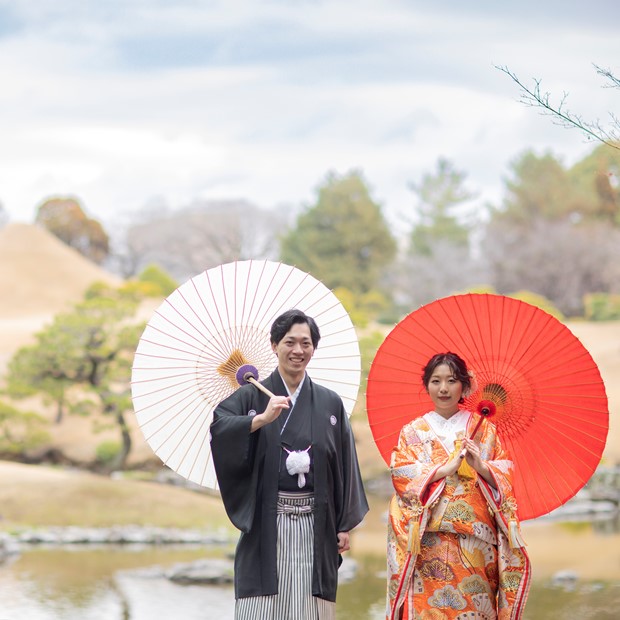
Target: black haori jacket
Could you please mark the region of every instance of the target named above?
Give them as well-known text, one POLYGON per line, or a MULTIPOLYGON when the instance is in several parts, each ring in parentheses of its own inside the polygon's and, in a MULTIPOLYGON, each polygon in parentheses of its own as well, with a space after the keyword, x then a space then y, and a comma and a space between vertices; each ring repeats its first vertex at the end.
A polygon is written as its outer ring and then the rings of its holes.
MULTIPOLYGON (((252 412, 262 413, 270 398, 251 384, 237 390, 215 408, 211 428, 211 445, 215 468, 224 505, 231 522, 242 532, 235 555, 235 598, 278 594, 276 559, 277 530, 276 520, 279 468, 282 450, 279 424, 273 422, 251 434, 252 412)), ((307 374, 294 408, 296 415, 312 416, 311 430, 315 504, 314 523, 314 556, 312 595, 335 602, 340 559, 337 547, 337 533, 349 531, 359 524, 368 510, 368 506, 360 474, 352 432, 340 397, 335 392, 314 383, 307 374)), ((287 391, 277 369, 262 383, 276 395, 287 395, 287 391)))

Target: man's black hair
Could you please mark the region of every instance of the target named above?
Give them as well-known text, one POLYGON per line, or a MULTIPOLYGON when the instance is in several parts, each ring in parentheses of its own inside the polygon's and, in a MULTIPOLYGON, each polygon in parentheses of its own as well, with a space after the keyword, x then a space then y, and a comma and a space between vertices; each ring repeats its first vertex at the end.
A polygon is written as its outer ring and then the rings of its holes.
POLYGON ((290 330, 294 324, 301 324, 306 323, 309 327, 314 350, 317 348, 321 336, 318 326, 313 318, 307 315, 303 311, 296 309, 292 309, 285 312, 275 319, 271 327, 271 342, 275 344, 279 343, 290 330))

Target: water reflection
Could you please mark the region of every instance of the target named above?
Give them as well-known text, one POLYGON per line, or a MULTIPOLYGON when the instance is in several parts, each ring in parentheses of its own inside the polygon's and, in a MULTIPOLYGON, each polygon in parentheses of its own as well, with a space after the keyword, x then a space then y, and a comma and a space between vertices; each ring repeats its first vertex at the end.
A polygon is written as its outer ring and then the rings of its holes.
MULTIPOLYGON (((161 574, 174 565, 228 555, 233 549, 180 546, 144 547, 113 546, 60 548, 32 547, 0 567, 0 620, 168 620, 172 618, 233 620, 234 593, 231 586, 189 586, 172 583, 161 574)), ((617 520, 602 527, 602 522, 561 524, 535 523, 527 525, 525 532, 530 534, 530 552, 534 557, 534 580, 523 620, 552 620, 571 617, 602 620, 615 619, 620 608, 620 566, 606 567, 601 562, 620 556, 620 537, 617 520), (567 558, 576 566, 579 578, 572 590, 554 584, 553 574, 568 567, 567 558)), ((359 536, 376 537, 371 544, 362 545, 360 537, 354 557, 358 566, 353 579, 339 586, 337 613, 338 620, 382 620, 384 616, 385 578, 385 556, 383 552, 383 529, 372 532, 360 530, 359 536)))
POLYGON ((123 616, 123 620, 152 620, 158 618, 180 618, 192 620, 203 620, 215 618, 224 620, 233 619, 234 609, 234 595, 232 587, 210 586, 180 586, 161 578, 150 579, 144 575, 128 574, 120 574, 117 583, 123 599, 126 603, 127 615, 123 616))
MULTIPOLYGON (((152 567, 168 568, 176 564, 202 559, 206 556, 204 547, 163 547, 159 548, 106 546, 97 548, 76 546, 71 548, 31 548, 0 568, 0 620, 155 620, 181 617, 188 620, 214 618, 233 618, 233 593, 231 587, 205 587, 176 585, 161 576, 162 570, 153 570, 152 567)), ((220 557, 223 550, 217 549, 210 552, 211 557, 220 557)))

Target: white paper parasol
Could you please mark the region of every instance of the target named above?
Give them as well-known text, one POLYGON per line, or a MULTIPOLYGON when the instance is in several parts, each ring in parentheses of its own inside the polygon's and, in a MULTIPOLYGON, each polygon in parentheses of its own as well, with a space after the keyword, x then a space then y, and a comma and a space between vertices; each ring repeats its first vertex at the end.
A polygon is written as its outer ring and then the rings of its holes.
POLYGON ((311 275, 282 263, 250 260, 230 263, 205 271, 183 284, 164 301, 147 324, 137 347, 132 372, 132 396, 138 423, 149 445, 166 465, 189 480, 206 487, 218 488, 211 457, 209 428, 215 406, 239 387, 235 372, 243 363, 256 367, 260 379, 266 378, 276 367, 277 359, 270 346, 270 327, 275 318, 288 309, 297 308, 314 318, 321 332, 321 340, 306 370, 313 380, 337 392, 342 398, 346 411, 350 414, 356 401, 360 382, 360 358, 358 340, 349 315, 333 293, 311 275))

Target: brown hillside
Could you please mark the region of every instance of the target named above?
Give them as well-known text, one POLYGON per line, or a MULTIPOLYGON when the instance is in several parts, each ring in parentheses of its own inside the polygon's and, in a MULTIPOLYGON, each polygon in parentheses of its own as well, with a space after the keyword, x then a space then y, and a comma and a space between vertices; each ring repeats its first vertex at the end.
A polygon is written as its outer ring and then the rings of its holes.
POLYGON ((0 298, 0 319, 12 319, 35 315, 52 315, 81 298, 85 290, 95 281, 103 281, 118 284, 119 280, 66 245, 41 227, 17 223, 6 225, 0 232, 0 286, 3 294, 0 298))
POLYGON ((598 366, 607 393, 609 408, 609 432, 603 458, 607 465, 620 464, 620 320, 611 322, 571 322, 566 325, 581 342, 588 351, 598 366))
POLYGON ((93 263, 46 231, 38 226, 16 223, 11 223, 0 230, 0 330, 0 371, 2 371, 14 351, 30 341, 33 335, 58 312, 79 301, 88 287, 97 280, 116 285, 121 281, 93 263))

